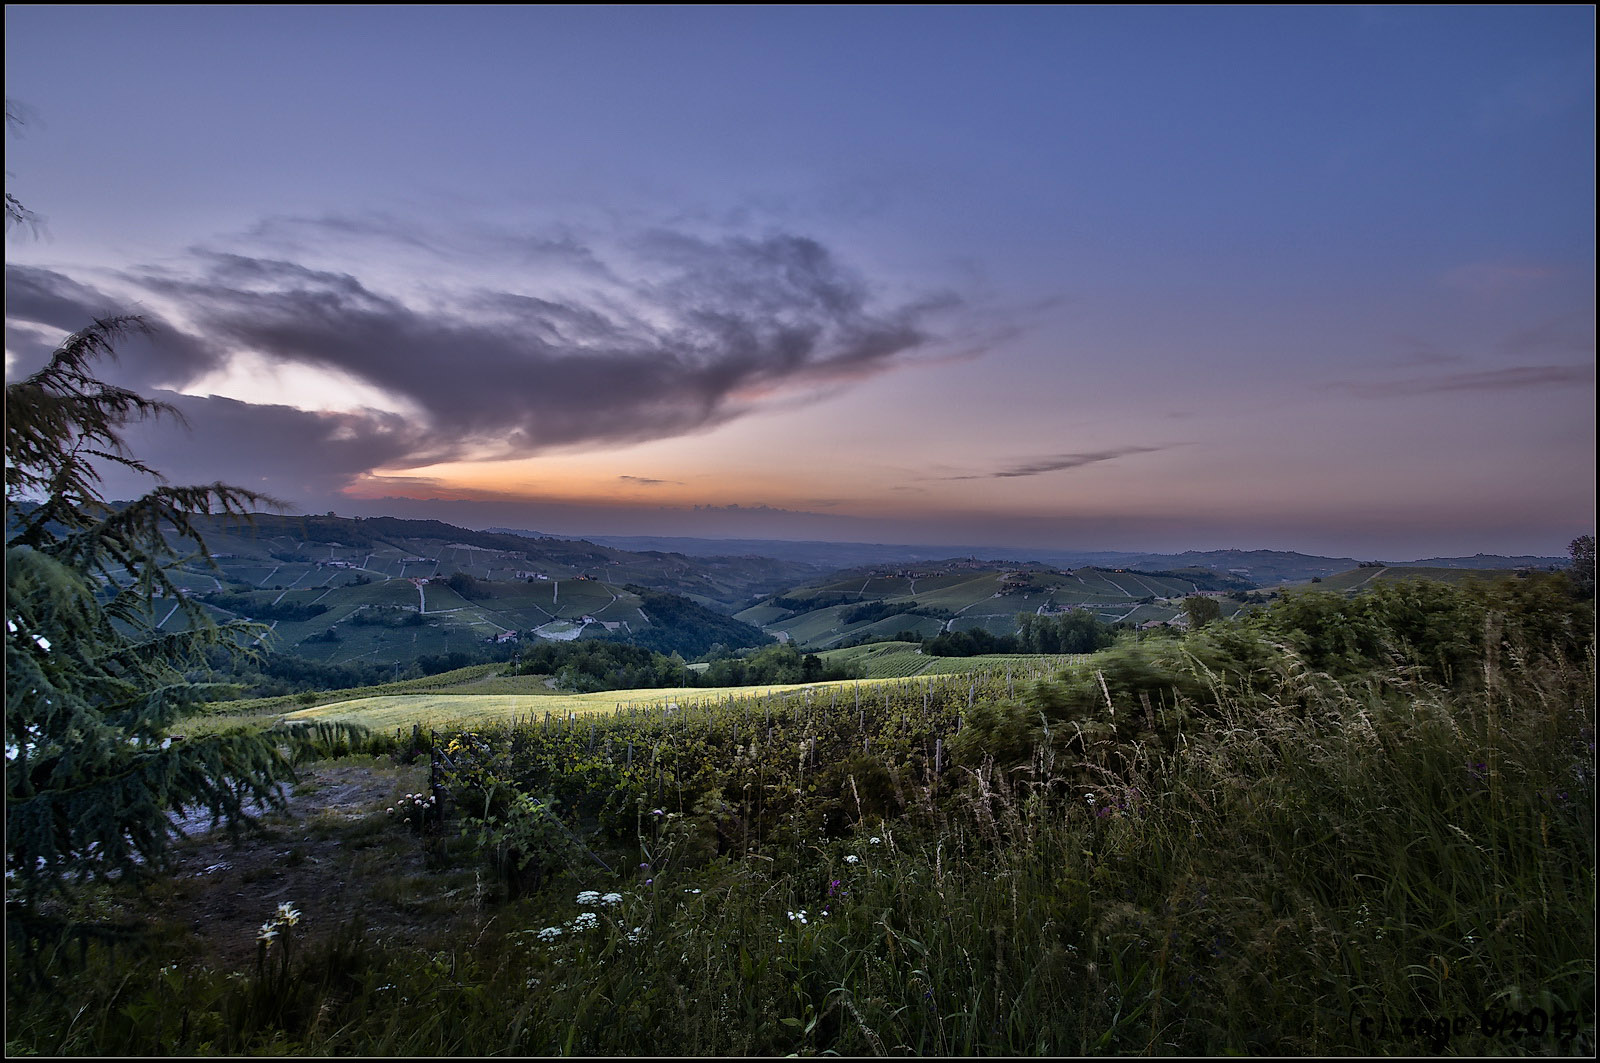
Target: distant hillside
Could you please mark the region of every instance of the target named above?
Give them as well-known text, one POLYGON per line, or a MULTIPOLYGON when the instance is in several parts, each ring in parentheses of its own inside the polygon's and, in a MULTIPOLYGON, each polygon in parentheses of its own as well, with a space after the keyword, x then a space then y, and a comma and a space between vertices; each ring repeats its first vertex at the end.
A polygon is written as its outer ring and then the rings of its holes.
MULTIPOLYGON (((1240 608, 1233 596, 1254 586, 1324 580, 1329 590, 1426 571, 1457 575, 1564 563, 1564 558, 1438 558, 1429 566, 1390 566, 1277 551, 1225 551, 1115 555, 1122 560, 1094 563, 980 558, 975 554, 865 564, 823 573, 821 558, 904 548, 867 544, 789 544, 808 559, 627 550, 594 542, 460 528, 439 521, 262 514, 251 528, 215 519, 203 524, 212 558, 191 561, 174 578, 187 595, 202 601, 219 617, 245 616, 271 625, 278 649, 329 663, 404 663, 426 656, 482 652, 492 640, 610 637, 695 657, 714 643, 751 645, 773 635, 807 649, 835 647, 910 631, 917 637, 979 629, 998 635, 1013 633, 1019 611, 1048 614, 1074 608, 1091 610, 1100 620, 1134 625, 1177 618, 1185 596, 1203 592, 1220 598, 1228 615, 1240 608)), ((182 623, 175 603, 159 603, 161 624, 182 623)), ((761 541, 702 541, 722 548, 772 546, 761 541)))
MULTIPOLYGON (((897 563, 930 563, 952 558, 987 559, 1076 567, 1135 568, 1152 571, 1198 568, 1239 576, 1257 585, 1308 580, 1314 576, 1324 577, 1356 567, 1361 560, 1350 557, 1331 557, 1276 550, 1238 550, 1188 551, 1177 554, 1144 553, 1125 551, 1086 551, 967 545, 938 546, 741 539, 706 539, 682 537, 590 536, 590 541, 628 550, 668 550, 691 556, 730 554, 766 557, 838 569, 897 563)), ((1491 568, 1545 567, 1567 563, 1564 557, 1510 557, 1480 554, 1470 558, 1438 558, 1388 563, 1424 567, 1491 568)))
POLYGON ((704 655, 718 645, 731 649, 762 645, 776 641, 774 637, 747 623, 709 610, 681 596, 653 592, 646 588, 630 585, 626 590, 638 596, 640 603, 637 609, 649 623, 648 627, 628 637, 627 641, 664 654, 678 653, 687 660, 704 655))
MULTIPOLYGON (((639 642, 696 656, 717 643, 735 648, 769 642, 769 637, 727 614, 815 572, 813 568, 767 559, 690 558, 680 555, 631 553, 580 541, 522 537, 464 529, 436 521, 257 515, 253 526, 217 519, 202 523, 210 558, 195 558, 172 573, 182 593, 221 619, 246 618, 270 625, 270 649, 327 664, 403 666, 425 658, 509 656, 519 642, 602 637, 639 642)), ((184 623, 176 601, 157 600, 151 620, 164 629, 184 623)))
POLYGON ((1001 548, 975 548, 952 546, 929 546, 750 539, 709 539, 685 537, 627 536, 600 536, 588 536, 590 541, 617 548, 636 551, 671 551, 698 557, 725 555, 765 557, 813 565, 830 571, 867 565, 915 561, 930 561, 956 556, 1006 556, 1022 560, 1024 553, 1008 552, 1001 548))
POLYGON ((1217 551, 1188 551, 1175 555, 1150 554, 1137 556, 1129 562, 1138 567, 1200 567, 1240 576, 1260 585, 1266 585, 1326 576, 1356 567, 1359 562, 1353 558, 1333 558, 1288 551, 1260 550, 1221 550, 1217 551))
POLYGON ((940 561, 884 566, 867 566, 836 572, 822 580, 794 587, 735 615, 807 650, 833 648, 908 632, 920 639, 946 632, 983 630, 995 635, 1015 634, 1019 612, 1052 615, 1075 609, 1087 610, 1104 622, 1136 624, 1176 619, 1187 596, 1202 593, 1218 597, 1226 616, 1239 610, 1240 602, 1222 596, 1225 591, 1244 592, 1254 585, 1241 578, 1204 569, 1146 572, 1128 568, 1066 568, 1032 562, 1010 563, 949 557, 940 561))
POLYGON ((256 514, 253 531, 215 520, 206 525, 207 540, 213 552, 256 558, 266 563, 323 560, 334 555, 364 551, 360 559, 372 577, 399 578, 447 576, 458 570, 488 580, 516 579, 519 572, 566 580, 583 576, 616 584, 633 583, 661 591, 683 595, 724 612, 732 612, 761 597, 819 574, 817 566, 761 557, 689 557, 683 554, 631 552, 584 541, 465 529, 437 521, 387 517, 353 518, 256 514), (260 547, 270 540, 272 549, 260 547))
POLYGON ((1562 569, 1570 566, 1571 558, 1567 556, 1557 557, 1485 555, 1480 553, 1469 557, 1443 557, 1393 563, 1399 567, 1476 569, 1480 570, 1529 568, 1538 569, 1562 569))
POLYGON ((1390 583, 1416 579, 1424 579, 1456 584, 1478 581, 1490 583, 1511 578, 1515 570, 1508 567, 1467 568, 1463 567, 1433 567, 1414 564, 1389 566, 1369 563, 1368 565, 1321 579, 1310 589, 1350 593, 1355 593, 1381 583, 1390 583))

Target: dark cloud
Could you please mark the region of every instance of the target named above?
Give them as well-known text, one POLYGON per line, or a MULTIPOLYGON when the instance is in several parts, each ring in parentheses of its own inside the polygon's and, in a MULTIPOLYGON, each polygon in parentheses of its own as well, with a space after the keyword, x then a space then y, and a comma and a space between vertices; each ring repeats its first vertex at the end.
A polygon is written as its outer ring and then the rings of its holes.
POLYGON ((1592 384, 1595 368, 1591 365, 1542 365, 1457 373, 1385 382, 1341 382, 1333 385, 1353 395, 1374 398, 1468 391, 1506 391, 1551 386, 1592 384))
POLYGON ((147 335, 133 333, 114 344, 119 356, 117 365, 106 374, 120 384, 140 390, 181 386, 218 365, 218 354, 201 341, 176 328, 136 300, 113 295, 55 271, 35 267, 7 265, 6 270, 6 346, 18 359, 18 369, 29 372, 46 362, 60 335, 84 328, 94 320, 131 315, 141 316, 152 331, 147 335))
POLYGON ((30 374, 46 363, 61 337, 59 330, 39 326, 8 321, 5 330, 5 347, 8 357, 7 364, 18 377, 30 374))
POLYGON ((676 485, 682 486, 682 482, 678 481, 634 476, 630 475, 619 475, 618 479, 633 484, 643 486, 676 485))
MULTIPOLYGON (((785 237, 766 247, 736 246, 729 249, 738 266, 702 262, 661 286, 666 299, 630 313, 510 292, 479 292, 455 308, 423 311, 371 290, 353 276, 313 270, 285 261, 211 254, 207 276, 197 281, 147 277, 147 286, 183 303, 208 336, 242 348, 269 352, 277 358, 343 370, 408 399, 426 412, 433 432, 418 461, 467 457, 488 452, 502 456, 523 455, 560 445, 634 442, 672 436, 722 423, 747 411, 763 392, 879 372, 927 339, 909 313, 870 316, 822 255, 797 262, 785 237), (658 324, 643 320, 654 309, 658 324)), ((716 259, 714 249, 702 247, 702 259, 716 259)))
MULTIPOLYGON (((222 480, 284 499, 330 499, 367 471, 402 461, 420 445, 419 430, 401 417, 370 411, 362 413, 310 412, 286 406, 254 404, 217 396, 200 397, 157 391, 150 394, 176 406, 187 425, 166 419, 130 425, 125 434, 131 450, 174 483, 201 483, 222 480)), ((149 481, 107 468, 107 496, 130 498, 149 489, 149 481)))
MULTIPOLYGON (((8 315, 22 344, 32 323, 72 329, 109 312, 137 311, 141 300, 182 309, 183 327, 147 313, 157 333, 132 383, 182 390, 240 354, 340 371, 400 399, 420 414, 400 424, 377 414, 319 415, 229 407, 236 420, 269 420, 252 428, 269 432, 297 420, 313 439, 341 442, 342 466, 361 471, 356 454, 379 455, 393 467, 456 459, 523 456, 558 447, 640 442, 699 431, 727 422, 773 399, 812 395, 894 368, 933 346, 929 315, 954 303, 948 296, 880 309, 869 286, 815 240, 787 234, 713 239, 656 230, 632 241, 625 270, 594 265, 587 275, 609 281, 578 297, 515 283, 401 297, 351 272, 314 267, 293 254, 272 257, 235 251, 195 250, 186 271, 141 267, 117 277, 139 300, 115 300, 61 272, 8 266, 8 315)), ((272 232, 389 242, 397 248, 429 250, 434 244, 411 228, 380 218, 280 220, 272 232)), ((509 236, 499 250, 500 262, 542 255, 598 264, 597 253, 565 234, 539 244, 533 236, 509 236)), ((313 396, 306 404, 337 405, 337 396, 313 396)))
POLYGON ((6 314, 8 322, 13 318, 70 333, 86 325, 90 319, 111 317, 130 312, 126 302, 72 279, 64 274, 43 268, 9 265, 6 269, 6 314))
POLYGON ((1121 448, 1094 452, 1059 455, 1038 459, 993 472, 945 477, 950 480, 963 480, 1026 477, 1075 468, 1116 459, 1124 456, 1166 450, 1169 446, 1130 446, 1121 448))

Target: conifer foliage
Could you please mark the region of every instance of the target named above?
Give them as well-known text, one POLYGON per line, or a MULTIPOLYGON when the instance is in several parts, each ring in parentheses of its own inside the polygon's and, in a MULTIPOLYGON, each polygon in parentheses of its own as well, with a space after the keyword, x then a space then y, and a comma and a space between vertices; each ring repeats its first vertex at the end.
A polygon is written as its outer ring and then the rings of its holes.
POLYGON ((274 737, 244 730, 181 739, 170 729, 195 710, 207 692, 205 656, 219 648, 245 656, 266 630, 256 623, 214 623, 200 606, 178 593, 172 569, 206 552, 195 521, 203 515, 245 516, 266 497, 220 483, 190 488, 160 484, 134 502, 110 505, 102 498, 100 472, 106 462, 156 477, 123 443, 122 429, 134 420, 179 414, 172 406, 95 379, 92 363, 115 355, 114 340, 144 327, 138 318, 103 319, 65 339, 42 369, 5 387, 6 583, 6 814, 8 905, 26 908, 80 880, 159 869, 177 831, 172 814, 202 811, 236 829, 250 807, 282 804, 281 784, 294 776, 274 737))

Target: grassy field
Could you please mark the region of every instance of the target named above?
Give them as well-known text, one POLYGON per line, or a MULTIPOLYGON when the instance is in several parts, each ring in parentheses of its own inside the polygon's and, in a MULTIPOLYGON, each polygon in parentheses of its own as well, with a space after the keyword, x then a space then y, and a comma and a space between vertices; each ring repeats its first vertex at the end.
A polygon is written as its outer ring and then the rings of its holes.
POLYGON ((741 611, 735 615, 736 619, 758 626, 771 625, 780 626, 776 622, 789 615, 790 611, 781 607, 772 605, 762 605, 749 608, 741 611))
POLYGON ((868 678, 881 679, 997 671, 1003 673, 1010 671, 1031 677, 1055 671, 1084 657, 1079 655, 992 654, 967 657, 937 657, 923 654, 917 644, 908 642, 884 642, 822 652, 819 656, 828 665, 845 664, 860 667, 868 678))
POLYGON ((1182 578, 1087 568, 1068 572, 1038 565, 979 567, 971 563, 955 563, 951 571, 932 566, 912 575, 864 570, 786 591, 787 599, 828 601, 847 595, 851 604, 833 605, 794 614, 763 603, 737 614, 771 633, 782 631, 803 650, 824 650, 861 635, 889 636, 908 629, 928 638, 941 630, 964 631, 980 629, 996 635, 1014 634, 1017 613, 1051 613, 1070 608, 1090 608, 1101 621, 1172 619, 1180 613, 1182 598, 1194 592, 1195 583, 1182 578), (855 603, 882 602, 904 606, 908 611, 871 623, 847 624, 843 616, 855 603), (919 607, 952 615, 947 619, 920 617, 908 612, 919 607), (1155 598, 1153 603, 1139 605, 1143 598, 1155 598))
POLYGON ((729 687, 650 688, 578 694, 433 693, 395 694, 357 698, 284 713, 284 721, 316 721, 350 723, 381 731, 418 725, 428 726, 459 725, 463 726, 510 725, 523 721, 566 716, 604 715, 630 709, 657 709, 728 702, 812 690, 867 688, 896 680, 883 678, 807 684, 775 684, 729 687))
MULTIPOLYGON (((80 902, 86 923, 142 933, 137 949, 97 938, 39 955, 51 982, 8 976, 8 1055, 639 1056, 925 1055, 1189 1055, 1193 1056, 1594 1055, 1595 800, 1593 611, 1561 585, 1528 580, 1492 592, 1441 584, 1279 601, 1250 625, 1212 624, 1183 638, 1123 642, 1046 685, 1026 681, 1049 667, 1041 657, 944 659, 983 672, 815 685, 534 696, 500 692, 492 669, 459 673, 287 715, 400 728, 428 713, 469 721, 475 734, 439 734, 438 807, 417 792, 431 765, 414 745, 395 743, 396 777, 325 776, 324 808, 267 835, 250 860, 216 840, 162 890, 135 895, 124 881, 98 883, 80 902)), ((903 644, 838 651, 866 667, 919 656, 903 644)), ((28 959, 13 942, 10 971, 28 959)))
POLYGON ((1385 566, 1376 568, 1358 568, 1323 578, 1316 585, 1296 584, 1300 588, 1330 591, 1348 592, 1366 588, 1378 583, 1390 583, 1420 578, 1455 584, 1474 582, 1493 583, 1513 575, 1511 571, 1503 569, 1473 569, 1385 566))

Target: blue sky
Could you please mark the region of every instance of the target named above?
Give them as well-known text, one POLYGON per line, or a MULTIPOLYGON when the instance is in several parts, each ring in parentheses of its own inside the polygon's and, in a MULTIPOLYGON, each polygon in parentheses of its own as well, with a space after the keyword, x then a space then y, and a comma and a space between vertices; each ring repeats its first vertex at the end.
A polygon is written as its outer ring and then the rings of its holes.
POLYGON ((843 8, 11 7, 7 11, 7 95, 25 120, 7 135, 8 188, 45 220, 7 231, 7 376, 26 371, 90 315, 137 311, 158 327, 153 340, 129 340, 114 373, 183 407, 192 429, 139 429, 136 445, 176 481, 230 480, 316 511, 387 512, 571 534, 656 533, 1142 549, 1267 547, 1396 559, 1472 551, 1555 554, 1594 525, 1594 17, 1592 8, 843 8))

